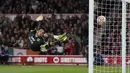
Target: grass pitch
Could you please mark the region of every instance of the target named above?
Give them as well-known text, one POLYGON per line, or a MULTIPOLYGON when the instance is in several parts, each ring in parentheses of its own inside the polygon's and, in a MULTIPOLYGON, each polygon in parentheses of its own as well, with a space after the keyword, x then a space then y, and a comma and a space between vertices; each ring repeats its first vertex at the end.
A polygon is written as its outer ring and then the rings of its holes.
MULTIPOLYGON (((41 66, 0 66, 0 73, 88 73, 88 67, 86 66, 49 66, 43 65, 41 66)), ((107 66, 109 67, 105 66, 104 67, 102 66, 98 66, 94 67, 94 72, 97 73, 121 73, 121 67, 113 67, 107 66)), ((130 67, 127 67, 127 73, 130 73, 130 67)))
POLYGON ((42 65, 44 66, 0 66, 0 73, 87 73, 88 69, 87 71, 87 66, 48 66, 42 65))

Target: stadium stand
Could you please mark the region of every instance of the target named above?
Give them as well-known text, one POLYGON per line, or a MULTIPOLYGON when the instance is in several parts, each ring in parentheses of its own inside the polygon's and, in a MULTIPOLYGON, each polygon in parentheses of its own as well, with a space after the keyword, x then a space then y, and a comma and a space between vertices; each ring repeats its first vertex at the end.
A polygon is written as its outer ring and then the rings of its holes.
MULTIPOLYGON (((27 41, 27 35, 30 29, 34 26, 35 22, 35 21, 31 19, 31 16, 25 14, 38 14, 42 13, 47 14, 52 14, 52 16, 48 18, 44 18, 47 23, 48 28, 45 29, 47 29, 49 28, 48 32, 50 32, 54 34, 61 34, 65 32, 69 32, 68 36, 71 37, 73 36, 75 48, 74 47, 73 54, 78 56, 84 47, 85 49, 88 44, 88 16, 86 15, 88 13, 88 1, 86 0, 20 0, 16 1, 12 0, 0 0, 0 14, 1 12, 0 19, 0 41, 3 43, 7 43, 12 47, 19 47, 24 48, 28 46, 27 41), (82 14, 81 16, 82 17, 74 16, 67 16, 67 18, 64 18, 64 16, 61 16, 65 13, 71 13, 75 14, 76 13, 82 14), (13 19, 15 20, 11 20, 3 14, 17 14, 17 16, 13 19), (56 18, 56 15, 53 13, 62 13, 61 15, 59 18, 56 18), (23 14, 27 15, 24 17, 24 19, 22 14, 23 14), (82 13, 87 13, 85 14, 82 13)), ((101 43, 102 45, 102 50, 110 48, 109 49, 111 50, 103 51, 101 52, 105 54, 111 53, 112 54, 116 54, 120 55, 119 49, 120 51, 121 47, 117 46, 122 44, 112 44, 116 46, 112 47, 111 43, 107 44, 101 43)), ((121 36, 118 37, 119 40, 115 40, 115 37, 119 35, 120 33, 119 31, 117 32, 116 30, 112 31, 107 31, 106 29, 106 34, 112 33, 109 35, 103 35, 102 37, 108 36, 100 41, 105 42, 121 42, 121 36), (109 40, 107 39, 110 38, 109 40)), ((114 26, 108 28, 114 29, 115 28, 119 30, 121 31, 120 28, 121 28, 121 24, 119 23, 111 23, 109 24, 114 26), (115 26, 118 25, 118 27, 115 26)), ((119 13, 113 12, 113 16, 117 15, 120 16, 119 13)), ((95 34, 98 33, 95 28, 95 34)), ((128 55, 130 52, 128 51, 127 51, 128 55)), ((127 36, 130 36, 128 33, 127 36)), ((95 23, 95 27, 97 26, 95 23)), ((129 40, 129 38, 126 39, 129 40)), ((126 43, 129 44, 129 43, 130 42, 126 43)), ((96 27, 99 28, 101 27, 96 27)), ((51 40, 50 38, 49 40, 51 40)), ((127 47, 129 47, 128 45, 127 47)))
POLYGON ((4 1, 6 0, 1 0, 0 3, 0 13, 9 14, 16 14, 20 13, 18 14, 27 13, 29 14, 36 13, 34 14, 38 13, 36 14, 41 13, 87 13, 88 11, 88 1, 86 0, 15 0, 17 1, 12 0, 8 0, 4 1))

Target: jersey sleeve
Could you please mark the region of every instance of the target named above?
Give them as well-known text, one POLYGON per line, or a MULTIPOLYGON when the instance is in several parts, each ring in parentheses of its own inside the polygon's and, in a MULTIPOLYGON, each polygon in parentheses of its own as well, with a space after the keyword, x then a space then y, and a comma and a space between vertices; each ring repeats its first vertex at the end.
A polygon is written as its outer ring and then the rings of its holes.
POLYGON ((28 41, 31 43, 29 44, 33 44, 36 40, 35 35, 36 31, 34 30, 30 30, 29 34, 28 35, 28 41))

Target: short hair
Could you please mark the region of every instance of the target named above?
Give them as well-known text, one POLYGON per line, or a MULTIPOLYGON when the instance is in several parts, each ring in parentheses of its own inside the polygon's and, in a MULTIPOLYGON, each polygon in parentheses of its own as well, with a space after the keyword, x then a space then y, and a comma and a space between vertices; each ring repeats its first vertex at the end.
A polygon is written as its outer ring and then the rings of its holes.
POLYGON ((38 31, 45 32, 43 29, 39 29, 38 31))

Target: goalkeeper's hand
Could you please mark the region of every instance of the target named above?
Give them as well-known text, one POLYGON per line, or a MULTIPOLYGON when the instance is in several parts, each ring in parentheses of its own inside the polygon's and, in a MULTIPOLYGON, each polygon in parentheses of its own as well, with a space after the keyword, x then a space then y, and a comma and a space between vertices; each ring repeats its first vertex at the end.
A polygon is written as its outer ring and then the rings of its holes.
POLYGON ((46 46, 50 43, 47 42, 46 43, 40 46, 42 52, 47 52, 46 46))
POLYGON ((42 52, 47 52, 48 51, 46 47, 49 46, 53 46, 55 44, 52 42, 47 42, 39 47, 41 47, 41 49, 42 52))
POLYGON ((43 45, 39 46, 41 47, 41 51, 43 52, 47 52, 47 50, 45 46, 43 45))
POLYGON ((43 15, 41 15, 37 17, 36 21, 42 21, 44 19, 43 15))

